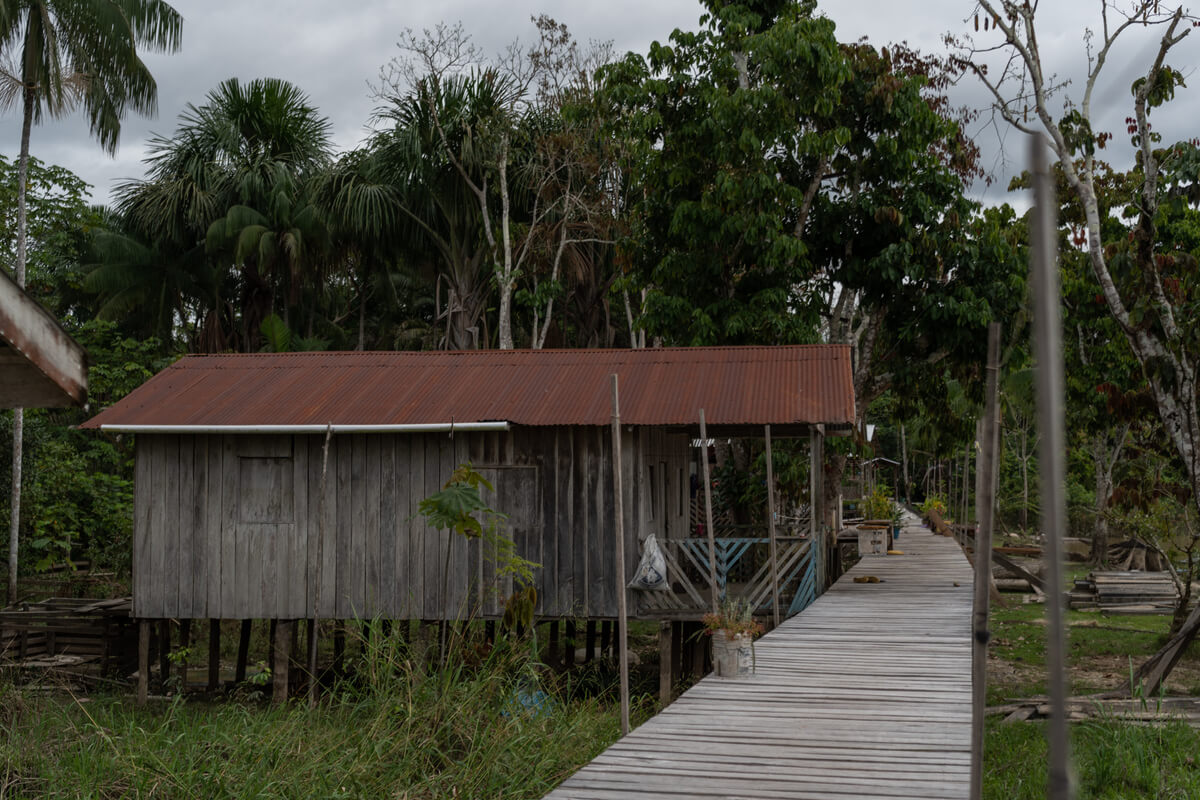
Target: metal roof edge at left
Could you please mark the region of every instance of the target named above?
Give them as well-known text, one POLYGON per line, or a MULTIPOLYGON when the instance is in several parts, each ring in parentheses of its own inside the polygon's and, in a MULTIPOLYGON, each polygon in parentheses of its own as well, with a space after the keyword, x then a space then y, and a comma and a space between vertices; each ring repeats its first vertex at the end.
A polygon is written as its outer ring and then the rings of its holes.
POLYGON ((506 421, 488 421, 482 422, 415 423, 411 424, 355 424, 241 425, 170 425, 106 424, 99 426, 102 431, 118 433, 174 434, 322 434, 327 432, 338 433, 450 433, 457 431, 506 431, 510 429, 510 423, 506 421))

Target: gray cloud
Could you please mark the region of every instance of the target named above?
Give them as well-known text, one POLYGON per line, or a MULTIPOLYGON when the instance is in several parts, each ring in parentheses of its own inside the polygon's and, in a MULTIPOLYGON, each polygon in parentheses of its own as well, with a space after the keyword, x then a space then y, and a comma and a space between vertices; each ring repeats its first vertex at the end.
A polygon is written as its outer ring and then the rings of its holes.
MULTIPOLYGON (((159 83, 159 116, 155 119, 127 118, 117 158, 109 159, 89 137, 81 115, 39 126, 33 133, 33 153, 41 159, 71 168, 93 185, 93 198, 104 203, 118 181, 141 177, 146 141, 152 132, 169 134, 186 103, 200 104, 207 93, 225 78, 279 77, 297 84, 330 121, 336 148, 344 151, 361 141, 374 106, 367 84, 396 52, 395 43, 401 30, 460 20, 485 52, 496 52, 513 39, 533 40, 530 16, 544 12, 567 24, 578 40, 612 40, 618 53, 630 50, 645 53, 651 40, 665 41, 674 28, 696 29, 702 8, 696 0, 614 0, 605 3, 558 0, 519 0, 501 3, 478 0, 450 0, 436 4, 359 0, 351 4, 312 0, 177 0, 174 5, 185 17, 183 49, 175 55, 147 54, 146 60, 159 83)), ((974 4, 968 0, 841 0, 823 3, 821 11, 837 22, 839 39, 852 40, 865 36, 876 45, 903 40, 925 52, 941 52, 944 32, 967 33, 974 4)), ((1119 169, 1133 163, 1122 120, 1132 112, 1128 87, 1151 56, 1158 34, 1137 30, 1112 57, 1106 81, 1096 90, 1097 127, 1117 134, 1111 155, 1119 169)), ((1095 4, 1084 0, 1043 3, 1042 43, 1050 70, 1065 76, 1081 76, 1086 65, 1082 33, 1095 4)), ((998 172, 992 189, 976 188, 988 202, 1014 201, 1003 192, 1009 177, 1026 161, 1024 137, 981 122, 973 132, 984 151, 985 166, 998 172)), ((1194 130, 1185 96, 1155 115, 1155 124, 1167 140, 1190 137, 1194 130)), ((956 103, 981 108, 989 99, 978 83, 967 78, 951 95, 956 103)), ((19 117, 11 110, 0 122, 5 155, 16 156, 19 140, 19 117)), ((1177 67, 1195 64, 1195 44, 1189 40, 1180 50, 1188 61, 1174 60, 1177 67)), ((1072 96, 1083 92, 1077 82, 1067 89, 1072 96)))

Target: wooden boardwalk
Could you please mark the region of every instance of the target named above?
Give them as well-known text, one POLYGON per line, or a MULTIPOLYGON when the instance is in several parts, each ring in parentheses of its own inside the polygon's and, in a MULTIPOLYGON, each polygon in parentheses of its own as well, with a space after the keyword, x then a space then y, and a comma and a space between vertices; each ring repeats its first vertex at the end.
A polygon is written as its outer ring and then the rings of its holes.
POLYGON ((629 800, 633 798, 967 798, 969 778, 972 571, 957 543, 916 525, 905 529, 897 543, 904 555, 865 557, 820 599, 756 643, 757 674, 747 679, 705 678, 668 707, 562 783, 546 800, 629 800), (853 576, 876 575, 881 583, 854 583, 853 576))

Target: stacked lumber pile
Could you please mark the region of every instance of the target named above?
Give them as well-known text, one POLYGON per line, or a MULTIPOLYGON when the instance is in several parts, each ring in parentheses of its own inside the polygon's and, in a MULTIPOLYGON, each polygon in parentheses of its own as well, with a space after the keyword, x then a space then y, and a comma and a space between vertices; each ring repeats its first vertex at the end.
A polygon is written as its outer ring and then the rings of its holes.
POLYGON ((1093 571, 1085 579, 1076 579, 1074 589, 1068 593, 1070 608, 1083 610, 1098 609, 1111 613, 1143 614, 1170 613, 1174 610, 1178 595, 1175 584, 1169 572, 1113 571, 1109 572, 1093 571))
POLYGON ((27 602, 0 610, 0 664, 31 670, 56 670, 78 676, 91 675, 126 674, 136 669, 137 629, 131 615, 131 598, 103 599, 53 598, 39 602, 27 602))

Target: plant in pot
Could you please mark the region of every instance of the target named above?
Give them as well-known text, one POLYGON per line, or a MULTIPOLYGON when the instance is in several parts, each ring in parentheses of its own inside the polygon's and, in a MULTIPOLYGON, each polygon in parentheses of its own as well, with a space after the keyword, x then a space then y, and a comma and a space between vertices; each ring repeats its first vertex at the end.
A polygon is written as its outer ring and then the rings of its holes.
POLYGON ((878 488, 864 499, 864 522, 868 524, 872 523, 885 524, 891 519, 893 506, 892 499, 884 492, 878 488))
POLYGON ((903 520, 902 515, 902 506, 898 503, 893 503, 891 516, 892 534, 894 540, 899 537, 903 520))
POLYGON ((707 634, 712 636, 714 672, 718 677, 737 677, 751 674, 754 669, 753 639, 763 632, 763 626, 753 619, 753 609, 750 603, 726 597, 721 602, 717 612, 704 615, 702 619, 707 634))

